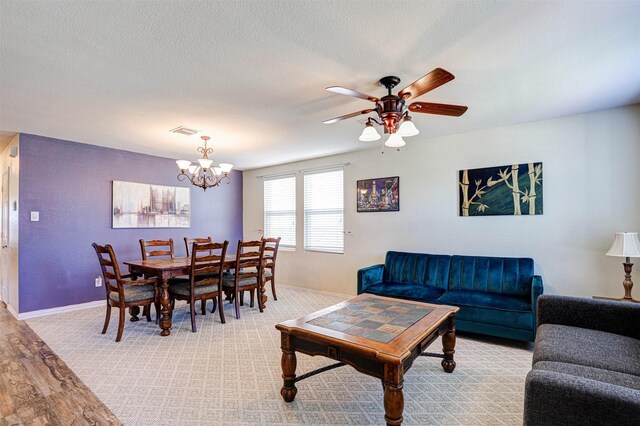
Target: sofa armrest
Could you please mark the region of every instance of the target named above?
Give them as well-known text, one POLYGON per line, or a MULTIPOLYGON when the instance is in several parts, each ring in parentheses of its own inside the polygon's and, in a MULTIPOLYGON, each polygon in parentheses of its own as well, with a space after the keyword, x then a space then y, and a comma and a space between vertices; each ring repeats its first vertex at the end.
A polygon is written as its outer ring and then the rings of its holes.
POLYGON ((538 326, 545 324, 556 324, 597 330, 640 339, 640 304, 635 303, 552 295, 541 295, 538 300, 538 326))
POLYGON ((375 265, 360 269, 357 275, 358 283, 357 294, 362 294, 360 293, 366 292, 366 288, 374 284, 381 283, 383 279, 384 269, 384 264, 375 265))
POLYGON ((532 304, 532 308, 534 319, 534 332, 537 327, 535 323, 537 317, 538 305, 538 297, 543 294, 543 284, 542 277, 538 275, 534 275, 532 279, 531 292, 532 304))
POLYGON ((575 424, 610 425, 633 425, 640 416, 640 390, 615 385, 568 374, 534 369, 527 376, 525 384, 524 426, 546 426, 575 424))

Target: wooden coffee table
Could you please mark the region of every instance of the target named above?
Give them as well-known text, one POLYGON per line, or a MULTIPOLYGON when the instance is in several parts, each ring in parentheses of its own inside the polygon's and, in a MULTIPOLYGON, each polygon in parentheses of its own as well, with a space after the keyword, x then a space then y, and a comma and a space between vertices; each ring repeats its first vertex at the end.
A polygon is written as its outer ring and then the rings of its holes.
POLYGON ((388 425, 401 425, 403 418, 403 377, 418 356, 430 356, 443 358, 441 363, 446 373, 453 373, 456 364, 453 358, 455 350, 455 314, 459 311, 458 307, 422 303, 367 294, 362 294, 350 300, 300 318, 277 324, 276 328, 281 331, 282 365, 284 384, 280 392, 285 401, 292 402, 297 394, 296 382, 325 371, 348 364, 361 373, 381 379, 384 390, 385 419, 388 425), (319 355, 334 359, 340 362, 296 377, 296 351, 313 356, 319 355), (439 335, 443 336, 443 354, 429 353, 424 351, 439 335))

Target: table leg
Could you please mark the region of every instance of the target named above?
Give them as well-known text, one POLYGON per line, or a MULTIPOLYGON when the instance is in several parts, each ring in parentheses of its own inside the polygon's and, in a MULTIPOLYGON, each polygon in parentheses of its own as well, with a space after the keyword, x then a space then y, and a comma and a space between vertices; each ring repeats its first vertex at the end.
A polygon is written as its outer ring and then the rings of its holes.
POLYGON ((384 394, 385 419, 388 426, 400 426, 403 420, 404 399, 403 392, 403 380, 402 365, 385 365, 385 376, 383 382, 384 394))
POLYGON ((297 393, 297 389, 295 386, 295 372, 297 364, 297 361, 294 349, 292 344, 290 335, 283 333, 281 335, 281 346, 282 352, 281 365, 283 373, 282 375, 284 383, 280 392, 283 398, 287 402, 291 402, 294 400, 297 393))
POLYGON ((172 325, 170 299, 168 290, 169 286, 168 280, 163 278, 160 279, 161 289, 161 313, 160 326, 162 330, 161 332, 161 336, 166 336, 170 335, 170 329, 172 325))
POLYGON ((441 363, 442 366, 445 372, 449 373, 453 372, 456 366, 456 362, 454 361, 455 345, 456 341, 455 330, 455 316, 450 316, 448 320, 448 328, 442 338, 444 358, 441 363))
POLYGON ((263 279, 260 285, 259 284, 258 293, 258 298, 260 312, 262 312, 265 307, 267 301, 267 297, 265 293, 266 292, 264 283, 263 279))
POLYGON ((140 311, 140 307, 136 306, 132 306, 129 308, 129 312, 131 316, 130 320, 131 322, 135 322, 139 321, 138 314, 139 316, 140 311))

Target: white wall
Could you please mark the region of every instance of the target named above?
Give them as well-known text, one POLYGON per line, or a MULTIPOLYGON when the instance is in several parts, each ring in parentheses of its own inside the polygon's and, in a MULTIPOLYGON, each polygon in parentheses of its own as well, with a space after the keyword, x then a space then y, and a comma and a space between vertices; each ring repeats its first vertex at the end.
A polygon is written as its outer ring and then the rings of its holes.
MULTIPOLYGON (((609 110, 427 140, 429 117, 415 121, 422 134, 407 139, 407 146, 399 152, 387 149, 381 156, 379 148, 244 172, 244 239, 259 237, 263 224, 262 180, 255 176, 347 162, 353 163, 345 169, 345 230, 352 233, 345 237, 345 253, 341 255, 306 252, 302 249, 302 174, 298 175, 297 251, 279 253, 277 279, 279 283, 348 294, 356 293, 356 271, 361 267, 383 262, 387 249, 428 253, 530 257, 535 260, 536 273, 544 277, 545 292, 589 297, 595 295, 623 296, 623 259, 604 256, 616 231, 640 232, 640 105, 609 110), (544 215, 530 216, 459 217, 457 174, 460 169, 507 165, 543 161, 544 215), (392 213, 356 213, 355 180, 400 175, 400 211, 392 213)), ((344 131, 357 136, 357 123, 344 124, 344 131)), ((640 298, 640 283, 633 294, 640 298)))
POLYGON ((19 133, 13 139, 7 147, 0 154, 0 179, 5 171, 9 169, 9 219, 8 245, 7 249, 0 249, 0 296, 14 315, 18 315, 18 279, 19 275, 18 266, 18 248, 19 182, 19 133), (18 156, 14 158, 10 157, 10 150, 14 147, 18 149, 18 156))

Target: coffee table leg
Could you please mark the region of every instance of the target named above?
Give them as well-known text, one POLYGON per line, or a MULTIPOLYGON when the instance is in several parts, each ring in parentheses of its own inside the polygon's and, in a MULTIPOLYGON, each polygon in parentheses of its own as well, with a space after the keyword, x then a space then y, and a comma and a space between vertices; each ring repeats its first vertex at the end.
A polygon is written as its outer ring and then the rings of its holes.
POLYGON ((449 373, 453 372, 456 366, 456 362, 454 361, 455 345, 456 341, 455 330, 455 316, 450 316, 448 320, 448 329, 442 337, 444 358, 441 364, 445 372, 449 373))
POLYGON ((385 419, 388 426, 397 426, 401 425, 403 418, 404 399, 403 392, 403 382, 402 365, 385 365, 385 377, 383 381, 384 394, 385 419))
POLYGON ((290 335, 283 333, 281 335, 281 348, 282 350, 281 365, 283 373, 282 375, 284 383, 280 393, 286 402, 291 402, 294 400, 297 393, 297 389, 295 386, 295 372, 297 364, 297 361, 294 349, 292 344, 290 335))
POLYGON ((161 313, 160 326, 162 330, 161 332, 161 336, 166 336, 170 335, 170 329, 172 325, 171 314, 170 300, 168 291, 169 285, 168 281, 165 279, 161 279, 161 313))

